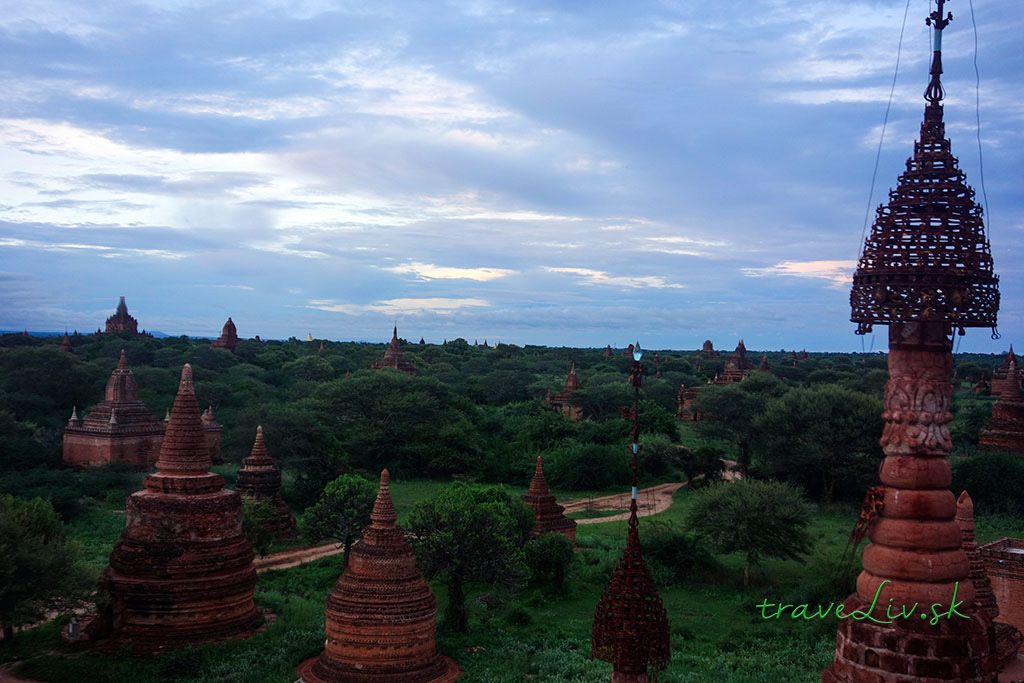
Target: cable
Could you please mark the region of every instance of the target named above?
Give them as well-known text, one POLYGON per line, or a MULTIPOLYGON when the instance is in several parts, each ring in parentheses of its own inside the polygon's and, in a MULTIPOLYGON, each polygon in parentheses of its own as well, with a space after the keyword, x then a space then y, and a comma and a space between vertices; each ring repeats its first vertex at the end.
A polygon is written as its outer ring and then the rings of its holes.
POLYGON ((863 247, 870 215, 880 159, 895 89, 897 82, 907 19, 911 0, 907 0, 901 26, 900 36, 898 43, 896 64, 883 120, 882 128, 875 158, 867 205, 863 221, 861 238, 857 248, 857 254, 859 255, 863 247))
POLYGON ((979 163, 979 175, 982 191, 986 219, 985 223, 990 227, 991 219, 985 181, 981 135, 980 106, 980 72, 978 62, 978 35, 974 9, 973 0, 969 0, 969 4, 973 30, 974 48, 973 64, 976 78, 976 133, 978 149, 979 163))

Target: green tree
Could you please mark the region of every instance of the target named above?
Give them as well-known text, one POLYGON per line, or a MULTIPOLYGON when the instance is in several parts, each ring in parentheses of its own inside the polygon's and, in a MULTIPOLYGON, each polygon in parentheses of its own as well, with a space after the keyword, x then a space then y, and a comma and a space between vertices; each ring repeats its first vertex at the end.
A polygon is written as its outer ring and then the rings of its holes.
POLYGON ((78 547, 66 539, 63 524, 51 505, 42 499, 25 500, 9 495, 0 495, 0 620, 5 640, 13 639, 14 627, 41 619, 47 610, 77 599, 86 582, 85 574, 77 563, 78 547))
POLYGON ((258 555, 266 555, 274 541, 274 537, 271 526, 276 516, 273 508, 269 501, 255 498, 248 496, 242 496, 242 524, 243 532, 250 544, 258 555))
POLYGON ((725 464, 723 460, 724 454, 720 449, 709 446, 701 446, 694 449, 679 448, 682 454, 679 459, 681 468, 686 476, 689 489, 696 489, 720 480, 725 469, 725 464))
POLYGON ((700 390, 694 402, 695 411, 703 414, 704 418, 693 425, 700 436, 731 441, 737 445, 739 465, 745 470, 751 463, 751 448, 757 437, 755 421, 763 412, 768 401, 785 393, 786 385, 776 377, 768 373, 755 372, 738 384, 722 386, 710 386, 700 390))
POLYGON ((522 548, 529 537, 533 522, 532 510, 500 488, 473 486, 457 481, 431 499, 418 503, 409 517, 409 530, 413 534, 418 566, 429 579, 439 575, 445 580, 448 588, 447 623, 458 633, 468 632, 468 615, 466 605, 466 583, 476 581, 513 587, 526 576, 522 548))
POLYGON ((346 474, 338 477, 329 483, 316 503, 307 509, 303 516, 303 529, 306 536, 313 540, 334 539, 343 544, 344 562, 346 566, 352 544, 361 534, 364 527, 370 523, 370 517, 378 489, 373 483, 362 477, 346 474))
POLYGON ((717 483, 696 493, 686 519, 687 526, 719 552, 726 553, 740 552, 744 555, 743 581, 745 586, 749 586, 750 570, 765 558, 798 560, 808 552, 812 544, 807 528, 811 518, 811 508, 800 491, 792 486, 784 483, 748 479, 733 483, 717 483))
POLYGON ((537 584, 543 586, 556 593, 562 593, 565 589, 565 580, 574 557, 574 551, 572 542, 562 534, 546 533, 528 541, 524 547, 525 561, 530 570, 532 581, 537 584))
POLYGON ((802 486, 812 497, 829 502, 837 496, 859 500, 875 475, 881 455, 879 443, 882 427, 881 400, 834 384, 796 388, 769 402, 761 416, 755 421, 757 456, 767 475, 802 486))

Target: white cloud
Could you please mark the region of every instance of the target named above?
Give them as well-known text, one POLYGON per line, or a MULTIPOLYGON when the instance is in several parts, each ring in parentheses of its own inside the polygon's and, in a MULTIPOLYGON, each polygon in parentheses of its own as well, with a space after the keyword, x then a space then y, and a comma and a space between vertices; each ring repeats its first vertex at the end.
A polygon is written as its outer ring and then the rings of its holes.
POLYGON ((853 271, 856 266, 857 262, 852 260, 816 260, 812 261, 784 261, 768 267, 760 268, 743 268, 740 272, 749 277, 788 276, 827 280, 832 287, 839 288, 849 286, 853 271))
POLYGON ((446 315, 463 309, 489 307, 490 302, 477 298, 460 298, 431 297, 427 298, 400 298, 384 300, 369 304, 360 304, 340 303, 329 300, 309 300, 307 308, 350 315, 356 315, 367 312, 373 312, 397 315, 417 315, 421 314, 446 315))
POLYGON ((544 266, 543 271, 573 275, 581 278, 581 284, 588 285, 599 285, 626 288, 642 288, 673 289, 684 288, 683 284, 673 283, 661 276, 615 276, 603 271, 584 268, 566 267, 550 267, 544 266))
POLYGON ((450 267, 418 262, 409 262, 398 266, 384 268, 384 270, 400 274, 411 274, 422 280, 447 279, 466 279, 481 282, 485 282, 515 274, 516 270, 482 267, 472 268, 450 267))

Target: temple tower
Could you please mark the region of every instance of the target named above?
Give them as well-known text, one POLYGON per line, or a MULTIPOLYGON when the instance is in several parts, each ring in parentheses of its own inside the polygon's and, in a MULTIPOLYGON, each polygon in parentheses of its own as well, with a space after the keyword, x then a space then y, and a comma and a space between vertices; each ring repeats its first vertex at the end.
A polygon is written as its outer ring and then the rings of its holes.
POLYGON ((844 613, 870 610, 873 601, 897 611, 906 606, 957 603, 957 610, 969 618, 948 617, 932 625, 929 619, 897 618, 892 625, 846 619, 839 622, 834 660, 821 677, 826 683, 864 681, 883 683, 921 679, 932 681, 994 681, 997 666, 991 616, 975 603, 975 591, 956 518, 957 505, 951 490, 950 450, 952 334, 967 327, 995 327, 999 296, 981 211, 944 135, 941 76, 941 34, 952 17, 944 14, 945 0, 937 0, 937 9, 929 16, 935 42, 920 138, 886 206, 880 206, 853 279, 851 318, 862 335, 877 325, 889 325, 889 380, 885 388, 882 445, 885 457, 880 469, 882 507, 871 523, 856 592, 846 600, 844 613))
POLYGON ((223 462, 220 453, 220 445, 223 428, 216 418, 211 404, 201 415, 201 420, 203 425, 204 437, 210 456, 211 462, 218 464, 223 462))
POLYGON ((999 397, 993 406, 991 418, 980 436, 979 443, 984 446, 1017 453, 1024 455, 1024 396, 1019 378, 1019 373, 1015 357, 1009 363, 1007 379, 1003 380, 999 397))
POLYGON ((114 314, 106 320, 105 327, 105 332, 109 334, 123 334, 138 335, 138 323, 136 319, 129 314, 124 296, 120 296, 118 305, 114 314))
POLYGON ((249 634, 260 619, 253 602, 256 579, 252 550, 241 529, 241 494, 224 488, 224 478, 209 471, 211 465, 194 391, 191 366, 185 364, 155 471, 145 479, 143 489, 130 495, 126 509, 126 527, 100 580, 100 591, 109 599, 104 620, 109 631, 102 647, 113 650, 124 645, 137 652, 158 651, 249 634))
POLYGON ((209 345, 213 348, 223 348, 232 351, 237 347, 239 340, 236 327, 230 316, 223 327, 221 335, 209 345))
POLYGON ((249 455, 243 461, 243 467, 239 470, 236 482, 236 488, 243 496, 268 502, 275 511, 276 515, 270 531, 278 538, 290 538, 296 536, 296 524, 292 512, 281 496, 282 479, 280 470, 265 447, 262 426, 257 426, 255 441, 249 455))
POLYGON ((564 507, 557 503, 555 497, 551 494, 543 473, 541 456, 537 456, 535 471, 527 492, 522 497, 523 502, 527 504, 534 512, 534 524, 531 534, 533 538, 545 533, 555 533, 562 534, 575 544, 577 522, 564 516, 564 507))
POLYGON ((460 671, 454 661, 440 654, 435 644, 436 600, 416 565, 414 553, 405 540, 405 531, 396 524, 397 516, 390 496, 388 470, 382 470, 378 495, 371 516, 371 523, 351 550, 348 565, 329 595, 326 606, 326 646, 319 656, 306 661, 298 669, 299 680, 305 683, 446 683, 458 679, 460 671))
POLYGON ((72 344, 70 339, 66 331, 60 343, 58 350, 65 353, 72 353, 74 352, 72 344))
POLYGON ((122 462, 144 467, 151 466, 156 460, 164 434, 164 423, 151 413, 145 403, 138 399, 138 386, 134 375, 128 367, 126 353, 122 350, 117 368, 113 371, 105 389, 104 399, 87 414, 84 419, 79 419, 75 410, 65 429, 63 440, 63 460, 65 464, 80 467, 122 462))
POLYGON ((545 399, 549 405, 568 419, 576 421, 581 420, 583 416, 582 406, 577 405, 573 395, 580 388, 580 381, 573 361, 561 392, 554 394, 548 394, 545 399))
POLYGON ((388 368, 397 370, 410 374, 415 374, 416 368, 412 362, 406 359, 405 355, 402 351, 399 339, 397 335, 397 325, 393 329, 393 335, 382 359, 373 363, 372 369, 377 370, 388 368))
POLYGON ((998 368, 993 373, 991 384, 991 395, 997 398, 1005 391, 1014 391, 1021 381, 1020 363, 1016 356, 1012 345, 1010 345, 1009 351, 998 368), (1016 374, 1010 371, 1011 364, 1014 364, 1017 369, 1016 374))

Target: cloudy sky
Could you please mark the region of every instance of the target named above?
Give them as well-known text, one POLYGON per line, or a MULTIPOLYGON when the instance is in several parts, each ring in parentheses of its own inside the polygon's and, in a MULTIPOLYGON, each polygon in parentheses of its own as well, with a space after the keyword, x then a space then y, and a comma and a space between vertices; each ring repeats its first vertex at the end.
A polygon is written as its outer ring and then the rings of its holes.
MULTIPOLYGON (((403 336, 598 346, 641 338, 648 347, 690 348, 709 337, 725 348, 743 336, 750 348, 861 349, 848 318, 848 277, 857 256, 876 149, 894 68, 904 1, 772 0, 581 2, 264 0, 253 2, 0 0, 0 329, 96 329, 123 293, 143 328, 177 334, 216 335, 229 314, 243 336, 385 340, 396 321, 403 336)), ((962 349, 996 352, 1015 339, 1024 346, 1024 173, 1024 18, 1016 2, 974 0, 980 44, 982 138, 992 245, 1003 293, 999 343, 982 330, 970 332, 962 349)), ((928 61, 927 0, 911 0, 900 73, 874 196, 877 205, 900 171, 919 126, 928 61)), ((967 0, 947 3, 957 17, 944 37, 948 128, 962 166, 981 195, 976 131, 972 28, 967 0)))

